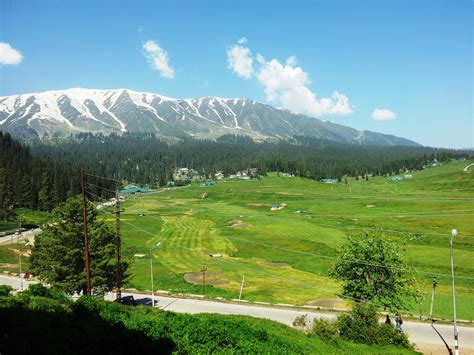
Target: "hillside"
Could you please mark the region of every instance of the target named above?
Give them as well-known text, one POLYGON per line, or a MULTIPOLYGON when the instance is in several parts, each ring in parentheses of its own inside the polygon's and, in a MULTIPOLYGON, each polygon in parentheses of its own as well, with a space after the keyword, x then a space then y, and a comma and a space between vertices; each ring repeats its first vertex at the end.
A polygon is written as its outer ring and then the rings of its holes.
POLYGON ((309 337, 301 332, 281 324, 271 321, 242 316, 202 315, 179 314, 142 307, 133 308, 86 298, 82 298, 75 303, 59 298, 33 297, 25 294, 17 297, 0 297, 0 332, 2 339, 0 346, 1 353, 94 354, 112 353, 117 354, 139 353, 144 354, 198 354, 209 353, 280 354, 339 353, 364 354, 378 353, 395 354, 415 354, 411 350, 393 346, 372 346, 352 343, 344 340, 333 342, 315 336, 309 337))
POLYGON ((403 138, 367 131, 361 131, 348 127, 274 107, 249 99, 225 99, 217 97, 207 97, 192 99, 175 99, 157 94, 138 92, 126 89, 112 90, 102 90, 75 88, 73 89, 0 97, 0 130, 7 131, 22 138, 42 137, 46 135, 63 136, 81 132, 105 133, 118 132, 144 132, 157 134, 163 136, 187 136, 199 138, 215 138, 225 134, 237 134, 248 135, 258 139, 267 138, 289 138, 296 135, 305 135, 339 142, 366 145, 395 146, 419 146, 414 142, 403 138))

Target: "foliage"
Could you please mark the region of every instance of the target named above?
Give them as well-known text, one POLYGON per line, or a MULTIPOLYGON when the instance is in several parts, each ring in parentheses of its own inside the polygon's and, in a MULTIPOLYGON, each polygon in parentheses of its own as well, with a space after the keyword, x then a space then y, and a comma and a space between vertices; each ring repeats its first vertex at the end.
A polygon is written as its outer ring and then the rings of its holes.
POLYGON ((392 326, 384 323, 380 325, 375 307, 368 304, 358 303, 352 309, 351 314, 339 316, 337 320, 337 323, 340 334, 343 338, 353 341, 368 344, 387 345, 389 344, 409 348, 411 348, 410 342, 405 334, 399 332, 392 326))
MULTIPOLYGON (((31 154, 30 147, 12 138, 9 133, 0 132, 0 218, 5 222, 15 217, 14 209, 18 207, 24 207, 49 211, 69 197, 80 192, 80 169, 88 159, 87 155, 76 161, 50 159, 46 156, 41 158, 31 154)), ((113 190, 118 186, 117 182, 99 179, 88 175, 87 181, 99 187, 91 187, 91 192, 101 197, 111 196, 109 191, 103 189, 113 190)), ((100 165, 88 164, 87 172, 97 175, 103 174, 100 165)), ((62 153, 57 152, 60 156, 62 153)))
POLYGON ((68 298, 65 294, 57 290, 50 288, 47 287, 40 283, 38 284, 30 284, 28 288, 24 291, 22 293, 23 296, 42 297, 60 301, 67 302, 68 298))
POLYGON ((0 352, 5 353, 106 353, 128 354, 133 353, 176 353, 180 354, 223 353, 281 354, 310 353, 370 353, 374 352, 400 354, 413 352, 401 348, 391 347, 374 347, 342 341, 335 343, 326 341, 317 337, 309 337, 296 330, 272 321, 242 316, 225 316, 214 314, 177 314, 141 306, 134 308, 110 302, 99 301, 91 297, 82 297, 76 302, 63 303, 56 300, 49 299, 51 307, 47 307, 42 297, 17 297, 0 298, 0 333, 4 335, 0 348, 0 352), (38 302, 43 302, 43 308, 37 308, 38 302))
POLYGON ((294 319, 293 324, 294 327, 302 329, 306 329, 308 322, 307 316, 305 313, 304 315, 298 316, 294 319))
POLYGON ((101 134, 81 133, 69 139, 54 141, 54 145, 36 141, 32 146, 32 151, 41 157, 57 162, 70 164, 77 167, 79 161, 82 165, 87 159, 87 170, 96 172, 100 175, 156 187, 171 179, 174 169, 184 167, 193 168, 201 175, 211 176, 217 171, 221 171, 226 175, 233 174, 237 171, 254 167, 258 168, 261 174, 270 171, 280 171, 318 180, 322 178, 337 178, 341 181, 342 176, 398 174, 401 169, 421 169, 427 160, 443 160, 453 157, 468 156, 469 152, 421 147, 384 147, 352 145, 314 138, 299 136, 288 141, 284 140, 264 142, 255 142, 250 137, 226 135, 214 141, 185 138, 173 143, 149 133, 136 133, 130 132, 119 135, 114 133, 107 136, 101 134))
POLYGON ((337 321, 320 318, 314 318, 310 331, 310 335, 315 335, 320 337, 326 339, 333 341, 339 341, 339 332, 338 325, 337 321))
POLYGON ((12 290, 13 290, 11 286, 5 285, 0 285, 0 297, 4 297, 9 296, 12 290))
MULTIPOLYGON (((78 197, 72 197, 53 211, 51 223, 47 224, 41 234, 36 238, 31 257, 31 272, 57 289, 70 294, 86 292, 84 244, 82 212, 82 200, 78 197)), ((87 217, 89 244, 91 279, 92 288, 99 291, 110 291, 115 285, 115 265, 114 260, 115 254, 114 241, 115 235, 111 228, 102 221, 97 220, 97 211, 94 205, 87 203, 87 217)), ((127 262, 123 261, 121 266, 122 274, 126 277, 127 262)))
POLYGON ((338 259, 333 267, 332 274, 335 278, 343 283, 343 294, 360 302, 370 301, 390 309, 407 309, 409 300, 418 298, 419 293, 416 287, 416 280, 406 272, 406 263, 402 254, 402 247, 400 242, 394 242, 384 237, 372 235, 360 235, 348 237, 347 242, 339 252, 338 259))

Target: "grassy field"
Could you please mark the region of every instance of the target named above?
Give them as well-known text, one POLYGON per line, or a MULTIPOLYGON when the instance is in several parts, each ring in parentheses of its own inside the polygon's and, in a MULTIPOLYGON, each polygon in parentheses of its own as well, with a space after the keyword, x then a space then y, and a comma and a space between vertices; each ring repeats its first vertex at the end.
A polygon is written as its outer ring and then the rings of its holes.
POLYGON ((14 273, 18 274, 20 269, 19 264, 19 255, 21 252, 22 258, 22 271, 28 270, 29 264, 29 248, 24 245, 24 243, 19 243, 21 244, 17 244, 0 246, 0 272, 9 273, 14 273))
POLYGON ((29 224, 35 224, 40 225, 46 222, 50 215, 48 212, 39 211, 26 208, 19 208, 14 210, 16 215, 15 219, 6 223, 0 222, 0 232, 14 231, 18 229, 20 225, 29 224))
POLYGON ((327 275, 337 250, 349 234, 373 232, 383 238, 391 238, 407 244, 405 252, 411 269, 416 269, 423 295, 423 303, 413 306, 412 313, 417 314, 428 314, 433 272, 439 275, 433 316, 449 319, 452 315, 449 242, 451 229, 456 228, 459 234, 454 243, 458 319, 474 320, 473 281, 474 231, 474 173, 463 173, 462 168, 471 162, 454 162, 449 164, 414 173, 412 178, 394 182, 385 177, 375 177, 364 180, 348 180, 348 184, 325 184, 306 179, 281 177, 275 173, 259 180, 244 181, 222 180, 216 185, 203 188, 196 184, 186 188, 159 191, 141 196, 130 196, 123 206, 125 211, 122 215, 123 251, 132 261, 131 271, 133 276, 127 287, 150 291, 149 249, 160 241, 161 247, 152 251, 156 289, 202 294, 200 271, 203 266, 207 268, 208 280, 207 295, 237 299, 243 275, 245 279, 242 298, 247 300, 276 303, 306 304, 337 307, 347 306, 348 302, 336 295, 341 287, 327 275), (283 203, 288 205, 279 211, 270 211, 272 203, 283 203), (216 259, 208 255, 217 253, 224 255, 216 259), (410 232, 415 234, 404 234, 392 231, 410 232))

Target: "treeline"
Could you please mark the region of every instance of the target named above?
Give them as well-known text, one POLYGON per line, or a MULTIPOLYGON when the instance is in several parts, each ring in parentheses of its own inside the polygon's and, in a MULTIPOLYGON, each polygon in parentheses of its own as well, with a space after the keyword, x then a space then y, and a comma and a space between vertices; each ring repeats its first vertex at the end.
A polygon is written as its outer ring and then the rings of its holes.
POLYGON ((359 146, 300 136, 289 140, 257 142, 248 137, 232 135, 222 136, 215 141, 186 138, 182 139, 161 139, 152 134, 134 133, 104 135, 100 134, 81 133, 67 139, 33 142, 28 146, 14 139, 7 133, 0 133, 0 194, 1 218, 5 220, 12 217, 15 206, 49 211, 72 195, 80 193, 80 168, 85 169, 86 173, 118 180, 114 181, 87 175, 87 191, 102 198, 111 196, 121 183, 134 182, 152 187, 163 186, 171 179, 175 168, 186 167, 197 170, 200 175, 209 176, 221 170, 226 176, 247 168, 258 168, 261 175, 271 171, 285 172, 312 179, 352 177, 395 174, 405 169, 412 170, 421 169, 427 161, 442 161, 453 158, 469 157, 469 152, 422 147, 389 147, 359 146))
MULTIPOLYGON (((32 155, 30 147, 14 139, 7 133, 0 132, 0 221, 5 222, 15 216, 15 207, 26 207, 39 210, 50 211, 59 203, 65 201, 68 197, 80 193, 80 167, 87 164, 87 158, 75 162, 64 159, 47 159, 32 155)), ((117 183, 88 176, 88 181, 96 185, 110 189, 114 189, 117 183)), ((107 191, 102 189, 94 189, 99 196, 106 196, 107 191)), ((95 171, 90 167, 91 172, 95 171)))
POLYGON ((414 170, 421 169, 426 162, 435 160, 442 161, 452 158, 467 157, 468 152, 422 147, 389 147, 359 146, 306 137, 295 137, 289 141, 282 140, 259 143, 248 137, 231 135, 222 136, 215 141, 186 138, 174 141, 157 138, 154 134, 128 133, 122 135, 112 134, 108 136, 85 133, 54 143, 46 144, 39 142, 33 144, 32 151, 44 159, 68 164, 87 161, 87 167, 101 176, 149 185, 153 187, 165 185, 166 181, 171 180, 174 169, 184 167, 195 169, 201 175, 210 175, 219 170, 228 175, 247 168, 258 168, 262 174, 271 171, 285 172, 312 179, 354 177, 369 175, 380 175, 395 174, 404 169, 414 170))

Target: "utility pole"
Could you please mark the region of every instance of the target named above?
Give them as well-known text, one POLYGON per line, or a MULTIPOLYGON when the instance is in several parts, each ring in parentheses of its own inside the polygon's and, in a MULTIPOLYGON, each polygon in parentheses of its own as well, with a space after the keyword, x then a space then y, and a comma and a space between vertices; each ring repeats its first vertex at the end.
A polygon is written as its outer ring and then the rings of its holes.
POLYGON ((21 253, 21 249, 20 247, 19 256, 19 268, 20 284, 20 291, 23 291, 23 281, 22 268, 21 253))
POLYGON ((458 331, 457 326, 456 307, 455 294, 454 277, 454 273, 453 252, 453 238, 457 236, 457 231, 456 229, 452 229, 452 237, 450 241, 450 253, 451 259, 452 281, 452 287, 453 299, 454 321, 454 337, 455 351, 455 355, 459 355, 458 342, 458 331))
POLYGON ((240 289, 239 298, 239 300, 241 300, 242 292, 243 292, 243 288, 245 280, 245 276, 243 275, 242 281, 240 289))
POLYGON ((88 233, 87 226, 87 219, 86 200, 85 189, 84 176, 84 172, 81 168, 81 185, 83 205, 83 222, 84 244, 85 262, 86 274, 87 295, 91 296, 90 268, 89 259, 88 233))
POLYGON ((121 249, 120 226, 120 212, 121 214, 120 205, 120 201, 118 191, 116 194, 115 217, 116 215, 116 232, 115 241, 116 261, 116 299, 120 301, 121 295, 121 284, 122 280, 121 261, 121 249))
POLYGON ((205 297, 206 295, 206 283, 205 274, 207 270, 207 267, 205 266, 203 266, 201 270, 202 274, 203 286, 203 293, 205 297))
POLYGON ((433 279, 432 295, 431 302, 429 317, 430 318, 432 323, 433 323, 433 319, 432 314, 434 301, 435 289, 437 285, 437 282, 436 275, 433 279))

